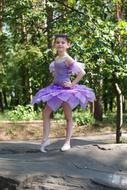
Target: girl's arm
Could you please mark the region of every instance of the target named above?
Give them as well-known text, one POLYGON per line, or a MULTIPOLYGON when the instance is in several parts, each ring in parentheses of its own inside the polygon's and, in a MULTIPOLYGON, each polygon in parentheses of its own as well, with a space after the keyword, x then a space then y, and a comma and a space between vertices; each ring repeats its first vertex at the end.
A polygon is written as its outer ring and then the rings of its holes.
POLYGON ((85 74, 85 71, 83 70, 79 72, 74 80, 72 81, 71 86, 75 86, 74 85, 78 84, 78 82, 82 79, 85 74))
MULTIPOLYGON (((78 84, 78 82, 82 79, 85 74, 85 73, 84 69, 79 66, 78 63, 75 63, 77 68, 78 68, 79 72, 78 71, 76 78, 70 83, 71 82, 66 82, 65 81, 64 86, 69 87, 73 86, 77 84, 78 84)), ((73 63, 74 65, 75 60, 73 59, 69 56, 68 56, 66 60, 66 63, 68 67, 72 65, 73 63)))
MULTIPOLYGON (((50 74, 51 72, 54 77, 55 68, 54 61, 52 61, 49 66, 49 67, 50 74)), ((54 84, 54 80, 53 80, 50 85, 53 85, 54 84)))

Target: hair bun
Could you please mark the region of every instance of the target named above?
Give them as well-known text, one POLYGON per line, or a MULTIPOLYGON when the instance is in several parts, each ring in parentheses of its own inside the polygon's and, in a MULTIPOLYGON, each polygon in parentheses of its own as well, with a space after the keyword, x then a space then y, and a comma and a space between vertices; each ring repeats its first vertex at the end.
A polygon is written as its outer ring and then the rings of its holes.
POLYGON ((55 37, 56 38, 60 37, 67 38, 68 38, 68 35, 66 34, 56 34, 55 37))

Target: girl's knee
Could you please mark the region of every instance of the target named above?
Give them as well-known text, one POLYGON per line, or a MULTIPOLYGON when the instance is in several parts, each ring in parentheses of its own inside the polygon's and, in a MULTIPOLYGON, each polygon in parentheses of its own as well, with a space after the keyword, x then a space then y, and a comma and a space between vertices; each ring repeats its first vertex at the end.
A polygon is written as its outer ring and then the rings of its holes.
POLYGON ((47 106, 46 106, 43 111, 42 113, 43 117, 50 117, 50 116, 52 112, 52 110, 47 106))
POLYGON ((72 117, 66 116, 65 117, 66 122, 73 122, 73 121, 72 117))

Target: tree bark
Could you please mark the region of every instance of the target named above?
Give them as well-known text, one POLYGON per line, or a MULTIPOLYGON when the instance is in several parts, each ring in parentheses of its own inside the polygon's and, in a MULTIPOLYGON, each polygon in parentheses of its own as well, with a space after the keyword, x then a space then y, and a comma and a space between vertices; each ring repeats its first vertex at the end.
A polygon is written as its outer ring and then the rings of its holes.
POLYGON ((123 118, 123 98, 122 93, 118 84, 116 82, 115 84, 117 95, 117 114, 116 129, 116 143, 121 143, 122 141, 122 132, 123 118))
POLYGON ((125 97, 123 95, 123 113, 126 113, 126 108, 125 97))
MULTIPOLYGON (((122 137, 122 133, 123 117, 123 98, 121 90, 117 82, 115 84, 117 96, 117 114, 116 129, 116 143, 120 143, 122 142, 121 137, 122 137)), ((122 19, 122 6, 123 2, 121 1, 117 1, 116 6, 116 16, 117 22, 121 21, 122 19)), ((117 34, 118 45, 121 47, 122 43, 122 39, 119 31, 118 29, 117 34)))
POLYGON ((6 92, 7 91, 3 90, 3 96, 4 100, 5 108, 8 108, 8 104, 7 99, 6 92))
POLYGON ((95 110, 94 106, 95 106, 94 102, 91 102, 90 105, 90 111, 94 116, 94 110, 95 110))
POLYGON ((112 96, 109 102, 109 109, 112 113, 113 109, 113 98, 112 96))
MULTIPOLYGON (((1 89, 1 91, 0 91, 0 110, 1 112, 4 112, 3 97, 2 97, 2 89, 1 89)), ((0 15, 0 32, 2 33, 3 31, 2 31, 2 26, 3 26, 3 17, 0 15)), ((2 12, 4 8, 4 0, 2 0, 0 1, 0 10, 2 12)), ((2 87, 1 87, 2 88, 2 87)))
MULTIPOLYGON (((96 120, 101 121, 103 120, 102 113, 102 91, 103 81, 104 80, 100 79, 96 81, 97 85, 99 90, 97 91, 99 91, 97 96, 96 97, 96 101, 94 103, 94 116, 96 120)), ((101 69, 98 65, 97 69, 97 73, 101 73, 101 69)))
POLYGON ((4 107, 3 103, 2 92, 0 92, 0 111, 3 112, 4 112, 4 107))
POLYGON ((46 0, 46 5, 47 19, 47 45, 50 50, 52 47, 52 34, 51 36, 52 32, 52 28, 51 25, 53 18, 53 11, 52 7, 49 7, 47 3, 47 2, 46 0))
POLYGON ((101 121, 102 121, 103 117, 102 119, 102 111, 101 100, 101 96, 97 96, 96 99, 94 106, 94 116, 96 120, 101 121))
POLYGON ((108 100, 107 95, 106 93, 103 97, 104 107, 104 112, 105 114, 108 110, 108 100))

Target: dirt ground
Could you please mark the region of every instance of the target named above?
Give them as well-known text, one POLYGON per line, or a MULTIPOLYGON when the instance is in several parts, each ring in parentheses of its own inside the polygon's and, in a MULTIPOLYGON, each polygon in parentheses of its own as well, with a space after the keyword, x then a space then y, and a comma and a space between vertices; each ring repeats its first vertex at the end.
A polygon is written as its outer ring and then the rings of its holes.
MULTIPOLYGON (((42 125, 43 125, 42 121, 20 121, 16 122, 4 121, 2 122, 1 120, 0 125, 0 140, 40 140, 42 136, 42 125)), ((102 134, 106 134, 110 133, 115 132, 115 129, 111 128, 112 127, 101 125, 101 124, 97 126, 80 126, 74 125, 73 132, 73 137, 76 137, 102 134)), ((65 131, 66 125, 65 121, 51 121, 50 137, 53 138, 61 138, 65 136, 65 131)))

